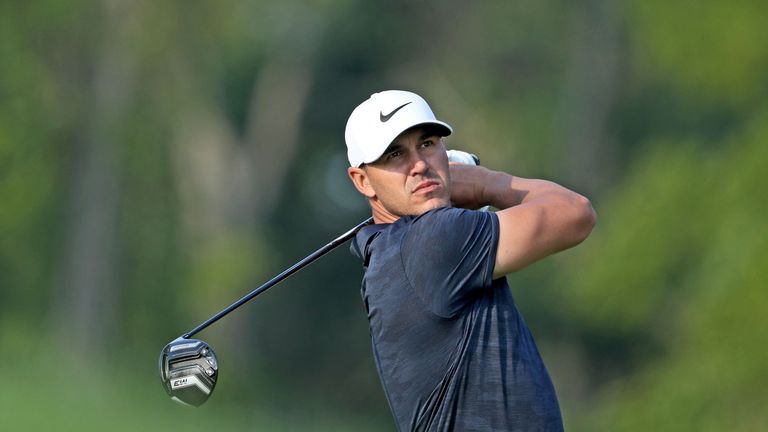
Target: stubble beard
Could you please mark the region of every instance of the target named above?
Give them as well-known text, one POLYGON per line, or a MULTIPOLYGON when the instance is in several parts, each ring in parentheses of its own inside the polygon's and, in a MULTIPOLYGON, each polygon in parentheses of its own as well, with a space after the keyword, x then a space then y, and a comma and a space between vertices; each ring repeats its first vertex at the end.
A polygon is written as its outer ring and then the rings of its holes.
MULTIPOLYGON (((431 210, 442 207, 450 207, 451 205, 450 199, 446 197, 434 197, 416 204, 409 205, 406 203, 389 203, 379 199, 378 201, 382 208, 392 215, 397 217, 412 216, 419 216, 431 210)), ((449 196, 448 192, 444 193, 449 196)), ((446 188, 444 184, 442 188, 446 188)), ((409 194, 409 198, 413 195, 409 194)))

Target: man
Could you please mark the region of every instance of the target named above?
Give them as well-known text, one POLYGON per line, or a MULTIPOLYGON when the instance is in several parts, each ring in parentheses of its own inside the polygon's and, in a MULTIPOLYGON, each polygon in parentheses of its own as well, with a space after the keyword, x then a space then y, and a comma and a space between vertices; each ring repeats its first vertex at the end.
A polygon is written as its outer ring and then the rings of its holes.
POLYGON ((358 232, 351 250, 364 261, 365 272, 361 292, 367 312, 376 366, 399 431, 471 431, 562 430, 562 420, 554 388, 528 328, 516 308, 504 275, 521 269, 542 258, 581 243, 590 233, 596 217, 589 200, 550 181, 525 179, 478 166, 449 164, 442 138, 452 133, 450 125, 437 120, 424 98, 409 92, 393 90, 374 94, 353 111, 347 123, 345 135, 350 165, 348 174, 355 187, 370 203, 375 224, 358 232), (499 212, 474 211, 488 204, 499 212))

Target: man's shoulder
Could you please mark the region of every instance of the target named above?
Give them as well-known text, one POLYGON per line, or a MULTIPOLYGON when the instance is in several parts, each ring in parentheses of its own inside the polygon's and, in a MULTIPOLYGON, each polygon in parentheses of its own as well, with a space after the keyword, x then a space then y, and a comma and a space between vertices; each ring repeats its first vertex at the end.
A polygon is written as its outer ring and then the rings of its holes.
POLYGON ((351 243, 350 249, 353 255, 366 261, 370 252, 369 253, 369 248, 372 242, 379 234, 383 230, 387 229, 389 224, 376 224, 370 225, 364 227, 357 232, 351 243))
POLYGON ((477 219, 476 211, 453 207, 439 207, 428 211, 417 216, 409 216, 399 219, 394 225, 399 223, 405 226, 417 225, 422 226, 440 224, 450 224, 459 223, 463 221, 472 222, 477 219))
POLYGON ((402 246, 404 242, 412 246, 419 246, 426 242, 433 244, 438 244, 456 237, 462 237, 488 223, 493 219, 491 212, 482 212, 453 207, 439 207, 418 215, 403 216, 391 224, 376 224, 365 227, 358 232, 353 243, 352 251, 356 256, 363 258, 370 252, 371 246, 375 243, 381 247, 402 246))
POLYGON ((479 228, 483 225, 492 222, 494 214, 490 212, 471 210, 453 207, 443 207, 434 209, 403 222, 409 225, 409 228, 417 228, 412 231, 426 235, 434 232, 439 235, 466 234, 479 228))

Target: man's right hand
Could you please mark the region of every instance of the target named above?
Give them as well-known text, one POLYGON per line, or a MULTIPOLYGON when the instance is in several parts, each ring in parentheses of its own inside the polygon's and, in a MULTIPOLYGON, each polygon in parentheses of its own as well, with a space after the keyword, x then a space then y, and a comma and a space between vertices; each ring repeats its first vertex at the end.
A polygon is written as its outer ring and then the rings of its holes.
POLYGON ((490 204, 484 200, 484 190, 490 171, 486 168, 481 166, 452 163, 449 166, 451 194, 451 200, 454 207, 469 209, 475 210, 490 204))

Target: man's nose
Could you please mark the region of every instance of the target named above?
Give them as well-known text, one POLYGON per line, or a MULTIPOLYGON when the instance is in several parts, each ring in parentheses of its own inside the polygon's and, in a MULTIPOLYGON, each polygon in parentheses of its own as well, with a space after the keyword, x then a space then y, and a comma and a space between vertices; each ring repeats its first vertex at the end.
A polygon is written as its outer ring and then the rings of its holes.
POLYGON ((418 152, 414 152, 415 156, 412 158, 411 165, 411 174, 414 175, 419 174, 423 174, 430 169, 425 157, 418 152))

